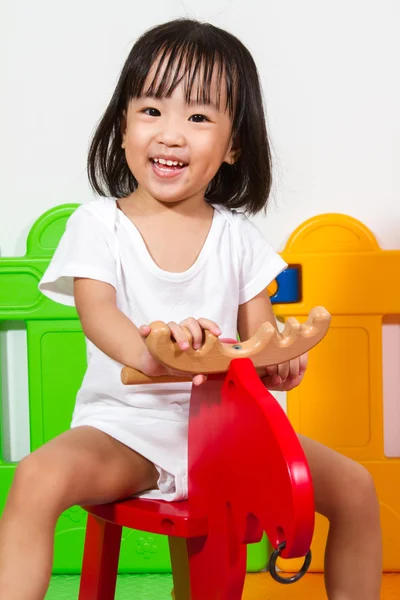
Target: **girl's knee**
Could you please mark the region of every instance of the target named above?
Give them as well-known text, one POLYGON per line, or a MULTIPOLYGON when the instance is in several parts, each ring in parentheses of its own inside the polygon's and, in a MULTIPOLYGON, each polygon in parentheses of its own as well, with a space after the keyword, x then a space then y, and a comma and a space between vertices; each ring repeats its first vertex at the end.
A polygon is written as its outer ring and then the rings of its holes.
POLYGON ((365 467, 358 463, 349 459, 345 473, 342 480, 334 491, 331 501, 327 504, 328 509, 325 515, 330 520, 337 518, 366 519, 379 518, 379 504, 376 492, 374 481, 370 473, 365 467))
POLYGON ((372 476, 366 468, 359 463, 353 462, 352 468, 346 488, 348 496, 348 503, 353 503, 357 509, 367 504, 377 505, 377 496, 374 481, 372 476))
POLYGON ((9 497, 9 501, 15 505, 21 507, 37 507, 43 510, 46 506, 51 510, 57 511, 57 507, 62 505, 62 499, 65 488, 65 482, 60 471, 58 466, 48 457, 43 453, 38 453, 34 452, 21 460, 17 467, 9 497))

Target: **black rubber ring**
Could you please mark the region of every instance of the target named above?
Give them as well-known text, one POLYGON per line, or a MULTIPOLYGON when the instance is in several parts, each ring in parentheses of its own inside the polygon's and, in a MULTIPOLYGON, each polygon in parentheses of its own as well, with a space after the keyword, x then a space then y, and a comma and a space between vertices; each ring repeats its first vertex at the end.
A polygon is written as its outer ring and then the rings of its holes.
POLYGON ((299 572, 294 575, 290 577, 282 577, 276 570, 276 562, 279 557, 281 553, 286 547, 286 543, 285 541, 278 545, 277 549, 271 554, 268 564, 267 568, 273 579, 278 582, 284 584, 291 584, 296 582, 300 580, 307 572, 311 563, 311 550, 309 550, 306 556, 303 564, 299 572))

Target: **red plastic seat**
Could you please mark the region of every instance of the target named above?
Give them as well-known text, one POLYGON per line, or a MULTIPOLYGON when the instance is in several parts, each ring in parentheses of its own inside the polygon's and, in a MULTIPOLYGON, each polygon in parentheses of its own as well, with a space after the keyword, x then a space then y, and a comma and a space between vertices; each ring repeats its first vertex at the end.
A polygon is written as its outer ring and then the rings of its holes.
POLYGON ((190 408, 188 457, 189 501, 170 503, 154 500, 132 499, 105 505, 84 507, 89 512, 79 600, 114 600, 122 526, 169 535, 176 600, 239 600, 242 596, 246 567, 246 544, 260 540, 264 531, 275 548, 285 540, 286 546, 281 555, 285 558, 305 556, 310 548, 314 525, 314 504, 311 477, 302 448, 283 410, 262 384, 250 359, 232 360, 229 372, 224 376, 210 376, 206 384, 193 388, 190 408))

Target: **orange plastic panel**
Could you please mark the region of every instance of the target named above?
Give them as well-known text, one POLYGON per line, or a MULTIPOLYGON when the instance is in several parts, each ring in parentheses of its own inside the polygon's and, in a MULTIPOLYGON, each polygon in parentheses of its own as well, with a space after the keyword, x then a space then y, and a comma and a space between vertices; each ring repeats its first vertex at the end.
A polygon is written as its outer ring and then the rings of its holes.
MULTIPOLYGON (((304 223, 291 235, 282 256, 290 264, 300 265, 302 270, 302 301, 298 303, 275 305, 276 314, 283 318, 294 316, 300 320, 304 319, 313 305, 323 304, 332 316, 332 324, 325 341, 311 352, 309 371, 302 385, 288 394, 288 415, 296 430, 362 463, 373 475, 380 500, 384 542, 384 571, 400 571, 400 459, 384 457, 382 345, 382 325, 385 317, 400 315, 400 251, 381 250, 372 233, 358 221, 345 215, 329 214, 316 217, 304 223)), ((313 553, 312 571, 323 571, 323 555, 327 532, 327 521, 319 516, 317 523, 312 547, 313 553)), ((297 566, 281 563, 279 567, 291 569, 297 566)))

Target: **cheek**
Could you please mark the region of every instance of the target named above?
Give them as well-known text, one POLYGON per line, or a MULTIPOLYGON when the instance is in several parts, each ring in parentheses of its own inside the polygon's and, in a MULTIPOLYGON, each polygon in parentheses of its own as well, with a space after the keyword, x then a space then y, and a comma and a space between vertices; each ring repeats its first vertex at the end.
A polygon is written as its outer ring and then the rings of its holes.
POLYGON ((138 127, 139 126, 130 128, 126 135, 126 142, 127 148, 133 149, 138 148, 142 148, 145 143, 146 137, 145 132, 142 128, 138 127))
POLYGON ((126 133, 125 142, 126 143, 125 150, 125 158, 130 171, 136 177, 139 175, 143 166, 143 162, 146 157, 145 143, 140 131, 138 128, 132 128, 126 133))
POLYGON ((133 173, 143 166, 146 161, 147 163, 148 149, 148 138, 142 128, 138 127, 130 128, 125 137, 126 144, 125 151, 126 160, 130 169, 133 173))
POLYGON ((202 140, 198 147, 201 154, 202 158, 210 164, 210 168, 216 166, 218 168, 223 161, 229 148, 229 144, 226 138, 223 134, 217 134, 210 136, 206 140, 202 140))
POLYGON ((231 145, 231 127, 225 126, 220 128, 214 137, 212 141, 212 145, 208 146, 214 149, 213 153, 217 160, 219 160, 221 164, 226 157, 231 145))
POLYGON ((139 119, 132 119, 128 124, 126 132, 126 142, 132 147, 136 147, 141 148, 148 145, 150 141, 154 138, 155 132, 157 126, 155 122, 144 122, 139 119))

